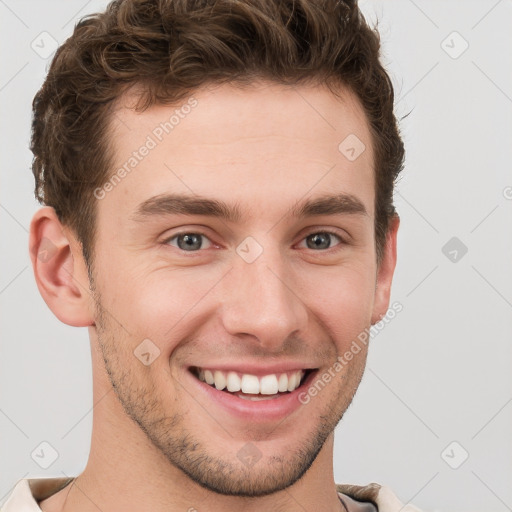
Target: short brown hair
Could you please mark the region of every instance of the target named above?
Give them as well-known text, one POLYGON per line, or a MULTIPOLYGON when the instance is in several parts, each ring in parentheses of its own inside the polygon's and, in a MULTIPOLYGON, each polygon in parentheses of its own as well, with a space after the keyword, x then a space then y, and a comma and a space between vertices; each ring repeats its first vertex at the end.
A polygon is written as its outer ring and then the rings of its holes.
POLYGON ((157 103, 177 102, 202 86, 212 83, 229 83, 248 84, 258 79, 286 85, 323 84, 335 91, 337 85, 347 86, 358 97, 366 114, 372 135, 375 165, 375 234, 377 261, 381 259, 390 219, 394 215, 393 190, 396 179, 403 167, 404 150, 393 111, 393 86, 379 59, 380 43, 378 32, 368 26, 355 0, 117 0, 110 3, 105 12, 84 17, 76 26, 72 35, 56 52, 44 84, 34 98, 31 148, 34 155, 32 168, 35 179, 35 195, 40 202, 53 207, 62 224, 71 227, 79 240, 90 275, 94 252, 96 208, 94 190, 105 182, 112 171, 108 132, 109 110, 117 99, 131 86, 141 86, 139 110, 157 103))

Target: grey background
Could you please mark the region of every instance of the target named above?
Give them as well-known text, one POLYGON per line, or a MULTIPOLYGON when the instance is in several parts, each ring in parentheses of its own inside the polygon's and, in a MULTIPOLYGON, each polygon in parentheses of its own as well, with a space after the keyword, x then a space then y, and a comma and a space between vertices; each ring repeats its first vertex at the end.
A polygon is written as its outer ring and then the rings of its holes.
MULTIPOLYGON (((512 145, 511 1, 366 0, 360 4, 370 19, 378 17, 385 59, 396 87, 398 117, 411 113, 400 123, 407 150, 406 168, 395 197, 401 219, 398 258, 392 301, 399 301, 404 309, 371 342, 367 371, 354 402, 337 429, 335 451, 335 481, 362 484, 373 481, 389 485, 401 500, 431 511, 500 512, 512 509, 512 374, 510 367, 512 352, 512 175, 510 168, 512 145)), ((92 424, 92 386, 88 332, 61 324, 45 305, 35 285, 28 255, 28 226, 36 208, 28 147, 31 100, 43 80, 49 60, 37 54, 52 50, 52 38, 63 43, 79 16, 104 8, 106 1, 28 1, 0 0, 0 109, 1 170, 0 205, 1 249, 0 300, 1 322, 0 355, 0 503, 19 479, 79 474, 87 462, 92 424), (59 453, 52 465, 43 470, 30 455, 45 440, 59 453)))

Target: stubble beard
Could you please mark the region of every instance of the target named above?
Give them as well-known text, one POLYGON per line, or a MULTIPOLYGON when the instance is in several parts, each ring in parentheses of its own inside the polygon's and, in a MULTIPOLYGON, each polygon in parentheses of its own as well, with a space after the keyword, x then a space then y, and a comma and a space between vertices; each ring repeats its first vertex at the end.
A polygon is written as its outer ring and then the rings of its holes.
MULTIPOLYGON (((123 358, 122 340, 126 338, 121 329, 115 329, 101 305, 101 297, 96 293, 97 314, 96 325, 98 342, 109 379, 116 395, 125 412, 139 427, 170 464, 180 470, 194 482, 208 490, 221 495, 244 497, 259 497, 272 494, 289 487, 299 480, 312 465, 327 439, 341 419, 352 400, 363 374, 364 364, 345 380, 338 379, 338 389, 326 403, 316 421, 302 441, 284 454, 264 456, 249 468, 237 456, 236 451, 230 455, 216 456, 212 447, 212 440, 193 433, 193 422, 182 413, 167 411, 158 398, 160 394, 152 380, 140 385, 140 378, 134 378, 133 370, 137 368, 135 358, 132 365, 122 365, 123 358)), ((293 429, 297 421, 290 418, 283 422, 293 429)), ((177 389, 185 389, 181 384, 176 383, 177 389)), ((209 415, 207 421, 215 421, 209 415)))

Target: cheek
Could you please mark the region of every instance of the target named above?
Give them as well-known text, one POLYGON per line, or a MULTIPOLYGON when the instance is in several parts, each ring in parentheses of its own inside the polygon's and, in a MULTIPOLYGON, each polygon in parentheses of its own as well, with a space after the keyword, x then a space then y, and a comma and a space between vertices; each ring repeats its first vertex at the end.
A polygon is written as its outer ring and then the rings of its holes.
POLYGON ((204 320, 207 313, 204 309, 204 305, 209 303, 208 295, 223 274, 222 269, 217 270, 212 268, 201 272, 196 268, 169 268, 169 266, 141 265, 131 267, 118 264, 104 263, 100 279, 102 291, 102 304, 115 319, 117 324, 124 327, 122 335, 130 338, 135 345, 148 337, 164 352, 170 352, 174 347, 172 340, 177 340, 186 335, 185 329, 190 330, 191 322, 198 323, 204 320))
POLYGON ((333 337, 340 350, 345 348, 363 332, 371 323, 371 317, 373 308, 375 289, 375 281, 371 267, 361 265, 358 269, 354 266, 336 269, 327 276, 312 276, 306 280, 302 278, 303 297, 307 297, 307 305, 314 315, 333 337))

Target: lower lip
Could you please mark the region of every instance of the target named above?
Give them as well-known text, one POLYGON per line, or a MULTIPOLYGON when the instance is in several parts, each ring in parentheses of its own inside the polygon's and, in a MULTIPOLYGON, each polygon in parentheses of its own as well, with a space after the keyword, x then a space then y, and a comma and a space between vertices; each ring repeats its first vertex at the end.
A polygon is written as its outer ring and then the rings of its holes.
POLYGON ((188 380, 193 382, 195 387, 205 396, 209 403, 213 403, 219 406, 233 416, 248 421, 259 423, 282 420, 304 405, 299 399, 299 395, 308 389, 309 383, 313 380, 318 370, 311 372, 298 388, 292 392, 287 393, 271 399, 254 401, 241 398, 230 392, 220 391, 195 377, 190 371, 186 371, 188 380))

